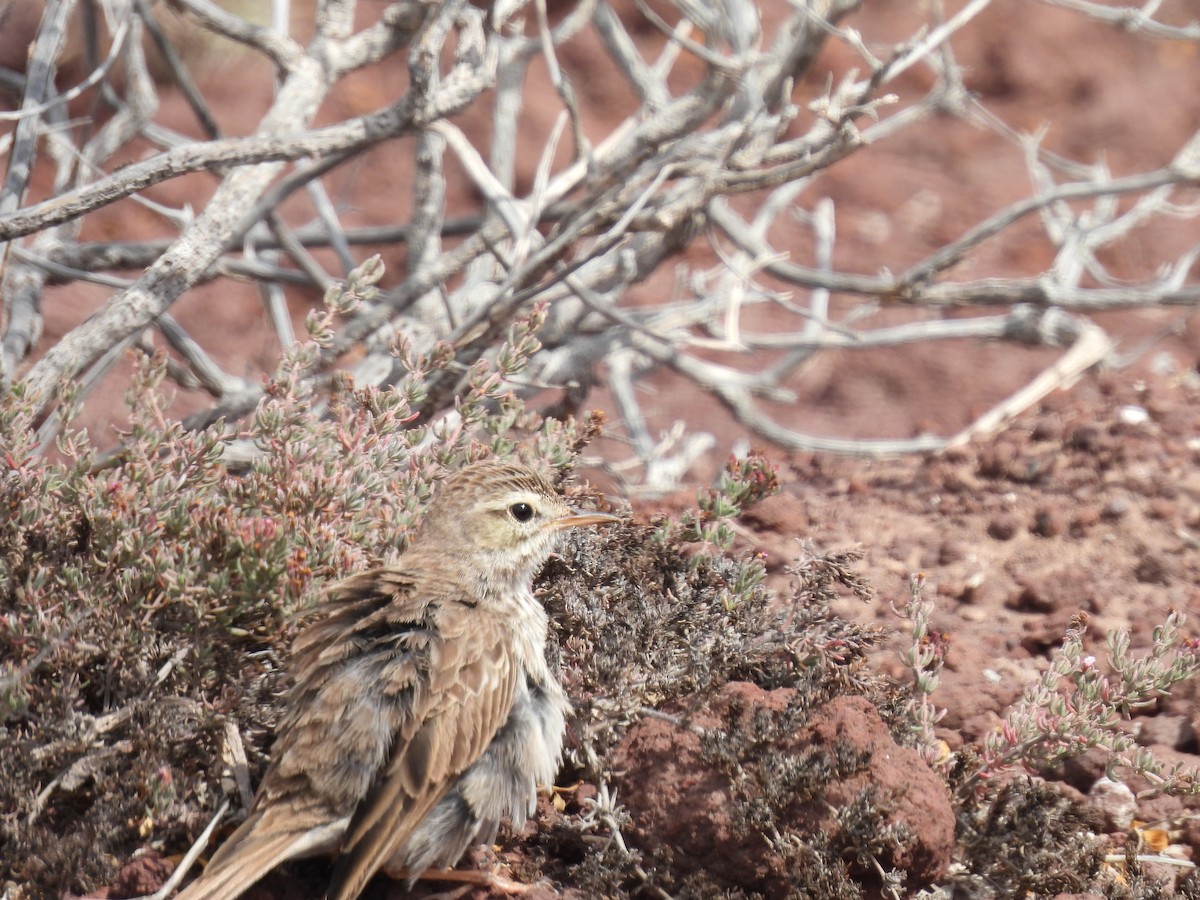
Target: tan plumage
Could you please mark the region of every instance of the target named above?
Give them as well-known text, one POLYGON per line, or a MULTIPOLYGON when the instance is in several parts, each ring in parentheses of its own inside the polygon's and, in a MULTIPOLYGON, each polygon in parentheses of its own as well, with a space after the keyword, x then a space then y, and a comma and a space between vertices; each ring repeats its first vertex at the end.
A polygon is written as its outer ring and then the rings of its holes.
POLYGON ((338 857, 327 896, 333 900, 354 899, 378 870, 416 872, 433 866, 452 867, 472 841, 491 840, 502 816, 520 822, 533 811, 537 785, 552 782, 559 762, 567 701, 543 654, 548 620, 529 585, 563 528, 612 521, 611 515, 573 512, 543 479, 524 467, 487 462, 470 466, 445 480, 399 566, 355 575, 328 590, 324 616, 305 629, 295 642, 292 665, 296 674, 265 776, 248 817, 214 856, 201 877, 180 895, 180 900, 235 898, 285 860, 331 852, 338 857))

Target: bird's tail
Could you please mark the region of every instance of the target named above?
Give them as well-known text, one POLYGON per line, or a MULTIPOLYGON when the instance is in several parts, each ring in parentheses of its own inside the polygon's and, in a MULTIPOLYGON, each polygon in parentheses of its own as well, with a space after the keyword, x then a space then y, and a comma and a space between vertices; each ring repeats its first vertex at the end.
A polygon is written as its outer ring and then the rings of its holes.
POLYGON ((319 828, 315 829, 300 815, 290 822, 281 822, 277 816, 266 816, 259 812, 251 815, 218 850, 199 878, 184 889, 174 900, 235 900, 273 869, 286 861, 319 852, 319 828))

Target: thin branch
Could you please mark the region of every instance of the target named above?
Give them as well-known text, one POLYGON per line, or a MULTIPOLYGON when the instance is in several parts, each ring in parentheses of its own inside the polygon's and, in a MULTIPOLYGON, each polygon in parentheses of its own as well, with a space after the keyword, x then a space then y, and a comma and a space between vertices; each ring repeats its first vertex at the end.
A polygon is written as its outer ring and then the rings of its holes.
POLYGON ((213 815, 208 824, 176 866, 167 880, 157 891, 149 895, 144 895, 135 900, 165 900, 178 888, 186 874, 203 853, 218 825, 228 810, 229 800, 224 800, 213 815))
POLYGON ((302 64, 306 57, 304 49, 299 43, 266 27, 253 24, 226 10, 210 0, 171 0, 172 4, 186 10, 201 26, 214 33, 251 48, 265 55, 283 72, 289 73, 302 64))
MULTIPOLYGON (((752 387, 721 378, 707 385, 741 423, 775 444, 791 450, 832 452, 844 455, 873 457, 944 450, 991 432, 1058 387, 1069 385, 1084 371, 1102 360, 1112 347, 1112 342, 1099 327, 1051 310, 1055 318, 1049 320, 1027 308, 1015 310, 1009 318, 1008 335, 1015 339, 1048 341, 1057 345, 1073 330, 1074 340, 1069 351, 1030 383, 981 416, 966 428, 949 438, 926 436, 911 439, 881 440, 853 440, 814 436, 787 428, 762 411, 754 401, 752 387)), ((688 362, 686 357, 678 356, 663 360, 692 378, 702 377, 704 371, 688 362)))
MULTIPOLYGON (((28 117, 38 117, 56 107, 64 105, 77 98, 102 81, 120 55, 129 30, 130 14, 127 13, 109 39, 110 45, 108 55, 82 81, 60 94, 56 94, 52 99, 35 106, 25 106, 13 112, 0 112, 0 122, 12 121, 28 117)), ((69 10, 73 3, 64 2, 57 5, 69 10)))
POLYGON ((300 132, 289 131, 275 132, 244 138, 232 138, 185 145, 129 165, 86 187, 0 217, 0 240, 11 240, 72 219, 174 177, 201 170, 247 166, 269 166, 273 172, 278 163, 351 151, 357 152, 383 140, 398 136, 413 127, 413 112, 403 100, 385 109, 324 128, 300 132))
POLYGON ((207 137, 211 139, 220 137, 221 133, 216 120, 187 69, 180 55, 161 27, 150 6, 150 0, 134 0, 135 7, 153 41, 156 50, 172 74, 172 78, 183 94, 207 137))
POLYGON ((226 373, 190 335, 168 313, 158 316, 155 325, 169 345, 187 361, 190 371, 202 387, 217 398, 245 390, 247 386, 245 380, 226 373))
POLYGON ((991 0, 972 0, 952 17, 932 30, 903 53, 884 65, 878 77, 879 84, 896 78, 913 65, 922 60, 945 42, 956 32, 960 30, 991 3, 991 0))
POLYGON ((1182 26, 1173 26, 1157 21, 1142 8, 1134 6, 1112 6, 1085 0, 1041 0, 1046 4, 1078 11, 1098 21, 1147 37, 1170 40, 1200 40, 1200 22, 1194 21, 1182 26))
POLYGON ((1064 185, 1039 197, 1033 197, 1013 204, 973 228, 960 238, 936 251, 925 260, 906 271, 898 280, 902 292, 927 281, 935 274, 944 271, 959 262, 967 253, 1004 230, 1019 220, 1052 204, 1071 200, 1092 199, 1102 196, 1149 191, 1165 185, 1185 183, 1185 179, 1169 167, 1151 172, 1114 179, 1103 184, 1085 183, 1064 185))

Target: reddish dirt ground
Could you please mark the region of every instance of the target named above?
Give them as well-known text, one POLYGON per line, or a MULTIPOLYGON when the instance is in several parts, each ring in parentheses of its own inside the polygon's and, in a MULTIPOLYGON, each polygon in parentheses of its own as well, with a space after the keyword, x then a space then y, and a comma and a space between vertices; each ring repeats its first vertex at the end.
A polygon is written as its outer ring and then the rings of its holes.
MULTIPOLYGON (((849 598, 837 608, 846 619, 883 625, 892 635, 872 661, 879 670, 900 679, 911 678, 899 656, 910 640, 902 611, 913 573, 924 573, 926 597, 935 602, 931 625, 950 642, 942 682, 932 700, 946 712, 937 733, 951 748, 976 747, 1000 726, 1005 711, 1045 672, 1071 621, 1083 614, 1088 624, 1085 648, 1101 661, 1106 659, 1106 634, 1127 630, 1134 655, 1144 654, 1154 631, 1173 609, 1187 613, 1189 634, 1200 635, 1200 479, 1197 475, 1200 379, 1191 371, 1179 377, 1090 376, 1070 391, 1056 392, 996 436, 942 455, 870 462, 816 454, 778 454, 783 490, 745 513, 738 528, 741 547, 767 554, 768 568, 782 597, 788 596, 787 568, 812 548, 820 550, 859 545, 864 553, 863 572, 879 594, 870 606, 849 598)), ((1168 765, 1200 766, 1200 686, 1187 681, 1157 703, 1136 711, 1122 727, 1168 765)), ((1147 780, 1133 775, 1127 785, 1140 796, 1131 818, 1170 829, 1180 857, 1200 858, 1200 829, 1194 825, 1200 799, 1155 796, 1147 780)), ((1093 811, 1097 830, 1119 844, 1125 826, 1113 823, 1102 752, 1090 751, 1081 758, 1043 774, 1093 811)), ((662 503, 638 505, 648 511, 684 509, 694 498, 683 493, 662 503)), ((910 761, 895 764, 917 773, 910 761)))
MULTIPOLYGON (((939 457, 868 463, 812 455, 792 456, 783 465, 785 489, 746 515, 746 544, 767 552, 777 573, 798 555, 797 541, 808 540, 823 548, 859 543, 865 553, 864 572, 880 593, 873 607, 847 601, 841 615, 897 627, 891 652, 907 640, 900 616, 912 572, 926 575, 926 596, 936 601, 932 626, 947 633, 951 645, 936 703, 946 709, 942 736, 954 747, 978 741, 999 725, 1001 713, 1042 673, 1073 616, 1087 615, 1089 651, 1103 660, 1106 633, 1127 628, 1135 652, 1148 647, 1152 631, 1173 609, 1188 612, 1193 635, 1200 626, 1200 481, 1197 477, 1197 383, 1192 375, 1182 380, 1089 379, 1069 393, 1055 394, 991 441, 939 457)), ((1166 760, 1197 765, 1197 685, 1188 683, 1154 706, 1138 712, 1127 727, 1166 760)), ((1137 818, 1147 821, 1169 818, 1197 804, 1160 798, 1139 808, 1137 818)), ((1099 773, 1086 765, 1066 772, 1068 783, 1086 793, 1099 773)), ((883 671, 905 677, 897 654, 884 651, 876 662, 883 671)))

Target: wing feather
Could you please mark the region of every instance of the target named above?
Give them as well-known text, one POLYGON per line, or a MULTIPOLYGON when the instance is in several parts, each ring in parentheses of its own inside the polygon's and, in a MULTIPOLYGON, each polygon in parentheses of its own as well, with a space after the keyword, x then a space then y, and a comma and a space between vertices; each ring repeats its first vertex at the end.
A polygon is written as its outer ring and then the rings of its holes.
POLYGON ((478 653, 448 654, 452 667, 432 671, 427 705, 414 711, 413 719, 399 737, 384 775, 358 806, 347 829, 340 858, 327 896, 331 900, 349 900, 357 895, 372 876, 402 850, 416 828, 453 785, 456 779, 482 754, 511 711, 516 683, 516 665, 510 650, 497 632, 487 639, 476 630, 473 643, 478 653))
POLYGON ((483 753, 508 716, 514 701, 517 671, 506 623, 456 597, 445 583, 427 584, 420 574, 438 567, 420 562, 410 567, 376 570, 351 577, 329 589, 320 617, 301 632, 294 645, 292 664, 297 675, 250 818, 216 854, 203 876, 183 894, 189 900, 235 898, 279 863, 329 846, 340 852, 327 897, 342 900, 354 898, 376 872, 403 851, 410 836, 465 770, 483 753), (349 822, 339 840, 340 822, 349 822), (319 831, 323 844, 313 845, 319 831))

